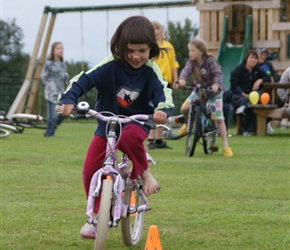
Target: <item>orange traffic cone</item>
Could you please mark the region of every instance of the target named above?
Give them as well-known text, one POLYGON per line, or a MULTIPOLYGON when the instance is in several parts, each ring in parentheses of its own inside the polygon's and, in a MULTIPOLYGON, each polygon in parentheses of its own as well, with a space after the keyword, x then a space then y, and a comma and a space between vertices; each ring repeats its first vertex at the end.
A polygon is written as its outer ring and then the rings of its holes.
POLYGON ((146 244, 144 250, 162 250, 162 248, 161 244, 157 227, 155 225, 151 225, 149 229, 148 235, 147 237, 146 244))
MULTIPOLYGON (((136 199, 134 193, 135 192, 132 192, 130 202, 130 206, 135 207, 136 203, 136 199)), ((136 215, 136 213, 129 215, 135 217, 136 215)))

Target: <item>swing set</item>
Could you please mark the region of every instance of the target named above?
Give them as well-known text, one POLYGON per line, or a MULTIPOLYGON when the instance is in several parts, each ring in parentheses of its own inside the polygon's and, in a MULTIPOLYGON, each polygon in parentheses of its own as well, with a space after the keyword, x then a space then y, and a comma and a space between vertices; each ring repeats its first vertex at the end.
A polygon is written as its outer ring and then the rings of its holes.
POLYGON ((80 12, 82 18, 82 13, 88 11, 107 11, 114 10, 151 9, 177 7, 191 7, 196 6, 196 10, 199 11, 199 37, 207 43, 209 53, 216 57, 221 65, 224 77, 223 81, 226 88, 229 89, 229 76, 231 69, 239 64, 246 50, 264 47, 269 51, 272 58, 275 69, 280 74, 290 65, 290 9, 289 0, 266 0, 262 1, 230 0, 188 0, 186 1, 174 1, 147 3, 118 5, 110 5, 79 7, 55 8, 45 7, 34 49, 27 71, 25 79, 7 115, 8 119, 16 113, 38 114, 39 110, 38 103, 40 74, 43 66, 57 13, 80 12), (49 13, 51 13, 51 17, 40 57, 37 63, 37 57, 49 13))

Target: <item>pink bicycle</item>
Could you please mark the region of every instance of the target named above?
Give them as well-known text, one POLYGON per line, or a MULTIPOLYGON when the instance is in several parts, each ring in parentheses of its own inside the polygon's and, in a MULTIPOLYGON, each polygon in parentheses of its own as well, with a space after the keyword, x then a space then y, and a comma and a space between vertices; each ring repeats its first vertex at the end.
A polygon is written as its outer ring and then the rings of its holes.
MULTIPOLYGON (((107 122, 107 139, 106 156, 102 167, 92 176, 87 204, 86 214, 95 227, 96 233, 94 248, 98 250, 105 249, 107 235, 109 228, 117 227, 120 221, 123 241, 126 246, 136 245, 139 241, 142 233, 145 212, 150 209, 148 201, 142 190, 142 181, 140 177, 135 180, 130 180, 130 161, 126 155, 122 155, 122 161, 118 164, 117 151, 117 147, 118 141, 116 133, 116 128, 121 124, 133 121, 138 122, 144 126, 154 127, 155 125, 150 115, 133 115, 129 117, 116 115, 110 112, 99 112, 89 109, 88 103, 81 101, 78 105, 78 110, 74 117, 79 118, 85 118, 93 116, 103 121, 107 122), (93 211, 95 198, 101 194, 100 208, 96 218, 93 220, 93 211), (103 114, 110 115, 105 117, 103 114)), ((122 127, 120 126, 120 137, 122 133, 122 127)))

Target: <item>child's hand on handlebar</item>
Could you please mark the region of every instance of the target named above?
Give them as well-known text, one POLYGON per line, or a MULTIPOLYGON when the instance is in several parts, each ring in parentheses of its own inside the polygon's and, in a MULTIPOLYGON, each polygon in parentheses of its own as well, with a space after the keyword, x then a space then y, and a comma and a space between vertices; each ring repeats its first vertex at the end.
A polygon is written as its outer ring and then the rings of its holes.
POLYGON ((166 123, 167 119, 167 114, 165 112, 158 110, 160 111, 156 111, 153 115, 153 119, 156 124, 162 124, 166 123))
POLYGON ((61 106, 61 110, 62 116, 68 116, 72 113, 74 109, 74 105, 72 104, 64 104, 61 106))
POLYGON ((213 84, 211 88, 212 88, 212 90, 214 93, 218 91, 219 90, 219 86, 215 84, 213 84))
POLYGON ((181 87, 185 87, 186 85, 186 81, 183 79, 179 79, 179 84, 181 87))

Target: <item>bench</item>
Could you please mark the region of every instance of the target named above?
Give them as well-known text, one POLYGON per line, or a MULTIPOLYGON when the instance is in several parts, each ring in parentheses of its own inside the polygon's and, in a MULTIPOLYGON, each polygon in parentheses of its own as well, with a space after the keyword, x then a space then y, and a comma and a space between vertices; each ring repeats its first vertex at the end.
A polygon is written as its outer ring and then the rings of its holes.
MULTIPOLYGON (((264 136, 266 133, 266 129, 267 119, 271 118, 270 119, 278 121, 282 120, 281 125, 281 127, 285 128, 288 127, 290 128, 290 123, 287 123, 288 119, 290 119, 290 108, 286 108, 284 107, 280 108, 279 109, 277 104, 269 104, 265 106, 260 104, 256 104, 258 105, 248 105, 248 108, 252 108, 254 112, 256 115, 256 132, 258 136, 264 136), (284 123, 282 122, 285 121, 284 123)), ((242 114, 238 114, 240 115, 236 115, 236 134, 240 136, 243 132, 243 119, 244 115, 242 114)))
POLYGON ((280 107, 279 109, 277 104, 270 104, 264 105, 266 106, 259 104, 255 105, 250 105, 256 115, 256 132, 258 136, 263 136, 266 134, 266 130, 267 118, 278 119, 282 119, 281 113, 281 109, 280 107))
MULTIPOLYGON (((267 118, 278 119, 282 119, 281 113, 281 109, 280 107, 279 109, 277 104, 269 104, 265 105, 259 104, 255 104, 257 105, 248 105, 247 108, 252 108, 253 110, 256 115, 256 132, 258 136, 263 136, 266 134, 266 130, 267 118)), ((241 135, 242 134, 243 114, 239 114, 241 115, 236 115, 236 131, 237 135, 241 135)))
MULTIPOLYGON (((280 88, 290 89, 290 83, 280 83, 276 82, 272 83, 272 82, 267 83, 267 82, 262 84, 262 94, 263 92, 267 92, 270 94, 271 98, 271 103, 273 103, 274 104, 261 105, 263 104, 250 105, 246 106, 250 109, 251 107, 256 115, 256 132, 258 136, 264 136, 266 133, 267 118, 269 118, 277 120, 281 120, 286 117, 282 117, 282 108, 278 108, 277 101, 277 89, 280 88)), ((242 133, 242 129, 243 115, 236 115, 236 133, 239 135, 243 134, 242 133)))

